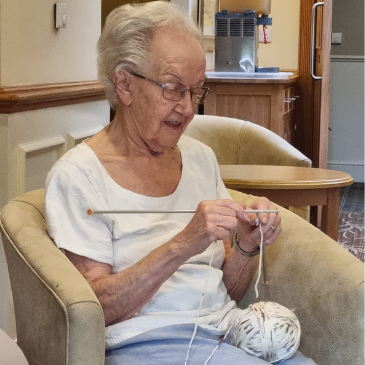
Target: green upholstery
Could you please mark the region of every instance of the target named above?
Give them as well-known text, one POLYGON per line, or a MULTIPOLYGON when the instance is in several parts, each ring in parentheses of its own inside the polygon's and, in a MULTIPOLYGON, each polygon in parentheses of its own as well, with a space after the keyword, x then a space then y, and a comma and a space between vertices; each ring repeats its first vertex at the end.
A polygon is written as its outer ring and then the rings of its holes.
MULTIPOLYGON (((44 216, 44 190, 36 190, 10 201, 3 209, 0 218, 0 225, 9 271, 14 300, 18 342, 30 365, 102 365, 104 361, 104 321, 101 307, 86 281, 46 234, 44 216)), ((364 265, 334 241, 304 220, 287 210, 280 208, 282 219, 283 231, 278 241, 266 249, 268 286, 259 286, 260 300, 274 301, 294 310, 300 321, 302 329, 301 351, 315 360, 318 365, 362 365, 364 357, 364 265)), ((250 289, 238 305, 245 307, 254 301, 254 288, 255 278, 253 278, 250 289)), ((234 200, 249 204, 253 197, 234 191, 230 191, 234 200)))

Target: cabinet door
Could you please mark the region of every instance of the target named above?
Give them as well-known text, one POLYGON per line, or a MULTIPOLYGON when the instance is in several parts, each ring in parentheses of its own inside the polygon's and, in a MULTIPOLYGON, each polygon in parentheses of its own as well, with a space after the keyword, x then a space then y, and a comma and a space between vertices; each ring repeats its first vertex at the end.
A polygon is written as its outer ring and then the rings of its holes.
POLYGON ((283 128, 284 102, 284 89, 283 85, 277 84, 257 84, 241 83, 233 84, 228 82, 222 83, 212 83, 206 82, 205 84, 212 89, 212 93, 206 101, 204 105, 204 114, 230 117, 249 121, 262 126, 282 136, 283 128))

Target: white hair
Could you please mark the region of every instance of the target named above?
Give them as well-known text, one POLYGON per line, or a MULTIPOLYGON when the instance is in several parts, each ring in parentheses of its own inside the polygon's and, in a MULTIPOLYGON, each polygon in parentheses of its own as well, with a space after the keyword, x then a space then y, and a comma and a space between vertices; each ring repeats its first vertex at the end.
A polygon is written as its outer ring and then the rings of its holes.
POLYGON ((165 1, 155 1, 141 4, 129 4, 121 6, 113 10, 107 18, 101 35, 98 42, 98 74, 100 82, 106 87, 106 95, 112 108, 116 110, 117 100, 117 96, 113 79, 113 74, 121 68, 133 73, 141 73, 148 68, 149 49, 150 42, 155 31, 160 28, 169 26, 180 29, 193 35, 198 41, 203 49, 203 37, 201 31, 190 17, 181 9, 177 6, 165 1))

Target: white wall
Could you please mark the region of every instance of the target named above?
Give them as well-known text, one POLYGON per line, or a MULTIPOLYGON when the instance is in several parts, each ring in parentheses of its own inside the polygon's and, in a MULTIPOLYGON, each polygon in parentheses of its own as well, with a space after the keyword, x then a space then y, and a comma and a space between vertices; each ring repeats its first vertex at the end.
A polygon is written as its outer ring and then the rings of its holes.
POLYGON ((0 29, 1 62, 0 84, 4 86, 81 81, 96 80, 96 42, 101 30, 101 0, 64 0, 68 7, 68 28, 56 30, 53 24, 53 6, 57 1, 49 0, 25 1, 21 0, 1 0, 0 29))
POLYGON ((343 171, 348 173, 353 177, 355 182, 364 182, 364 57, 358 59, 354 58, 336 58, 332 57, 331 62, 330 97, 329 145, 328 164, 328 168, 343 171))

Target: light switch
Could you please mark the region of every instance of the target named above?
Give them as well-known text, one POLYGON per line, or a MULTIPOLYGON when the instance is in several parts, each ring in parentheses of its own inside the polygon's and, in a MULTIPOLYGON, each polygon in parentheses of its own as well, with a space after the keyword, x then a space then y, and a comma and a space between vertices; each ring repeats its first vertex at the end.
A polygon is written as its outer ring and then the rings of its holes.
POLYGON ((332 43, 334 44, 338 44, 342 43, 342 33, 332 33, 332 43))
POLYGON ((63 3, 57 3, 55 4, 54 5, 54 14, 55 24, 55 28, 59 29, 60 28, 66 28, 67 24, 67 4, 63 3))

